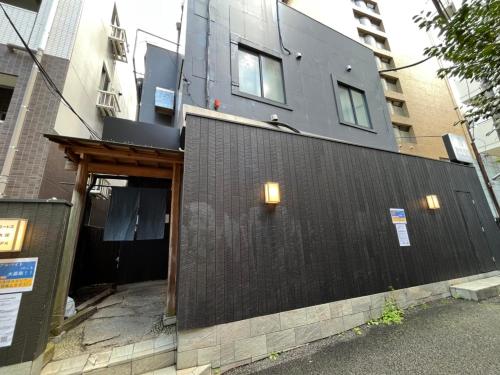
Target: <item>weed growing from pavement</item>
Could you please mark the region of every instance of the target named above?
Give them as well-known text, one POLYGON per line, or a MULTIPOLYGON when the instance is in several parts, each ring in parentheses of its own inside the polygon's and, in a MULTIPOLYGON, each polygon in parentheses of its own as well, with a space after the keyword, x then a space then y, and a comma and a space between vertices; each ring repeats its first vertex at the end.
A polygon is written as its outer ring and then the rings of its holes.
POLYGON ((279 357, 279 353, 274 351, 269 354, 269 359, 272 361, 274 361, 278 359, 279 357))
POLYGON ((354 329, 353 327, 353 332, 357 335, 362 335, 362 331, 361 328, 357 327, 355 327, 354 329))
POLYGON ((214 368, 213 371, 213 375, 220 375, 221 373, 221 369, 219 368, 214 368))
POLYGON ((380 324, 390 325, 395 324, 402 324, 404 317, 404 312, 398 305, 394 298, 387 298, 385 302, 381 317, 378 319, 373 319, 368 322, 368 326, 376 326, 380 324))

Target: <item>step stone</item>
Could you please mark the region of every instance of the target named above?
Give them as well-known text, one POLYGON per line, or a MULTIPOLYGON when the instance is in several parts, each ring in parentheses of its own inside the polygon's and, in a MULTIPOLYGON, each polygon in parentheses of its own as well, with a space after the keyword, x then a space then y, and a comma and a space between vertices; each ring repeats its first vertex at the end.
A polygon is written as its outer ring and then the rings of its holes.
POLYGON ((468 300, 481 301, 486 299, 495 297, 500 295, 500 276, 494 276, 496 277, 491 277, 461 284, 450 286, 450 291, 452 296, 456 298, 460 298, 468 300))
POLYGON ((174 364, 176 359, 176 345, 173 335, 164 335, 157 338, 123 346, 99 353, 87 354, 48 363, 42 370, 41 375, 78 375, 82 374, 95 375, 111 375, 115 374, 122 375, 135 375, 142 374, 156 370, 165 368, 174 364))

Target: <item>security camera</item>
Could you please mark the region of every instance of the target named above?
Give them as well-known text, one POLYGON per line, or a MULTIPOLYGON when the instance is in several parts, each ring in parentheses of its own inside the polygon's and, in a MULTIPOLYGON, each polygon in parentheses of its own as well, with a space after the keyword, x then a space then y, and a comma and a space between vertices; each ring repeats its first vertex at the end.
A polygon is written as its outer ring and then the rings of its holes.
POLYGON ((346 71, 349 72, 351 72, 352 68, 352 66, 351 65, 347 65, 346 67, 346 71))

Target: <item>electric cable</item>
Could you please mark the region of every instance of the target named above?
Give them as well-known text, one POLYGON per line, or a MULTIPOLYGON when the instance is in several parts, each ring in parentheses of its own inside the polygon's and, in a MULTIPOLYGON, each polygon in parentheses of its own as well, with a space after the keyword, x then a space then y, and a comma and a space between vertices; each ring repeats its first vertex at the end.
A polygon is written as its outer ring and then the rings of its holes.
POLYGON ((388 69, 380 70, 379 73, 389 72, 392 71, 396 71, 409 68, 420 64, 425 62, 432 58, 434 56, 429 56, 417 62, 405 66, 388 69))
POLYGON ((286 47, 285 46, 283 42, 282 36, 280 23, 279 8, 279 0, 276 0, 276 9, 277 19, 277 23, 279 38, 280 46, 283 51, 287 52, 288 55, 291 55, 291 51, 286 47))
POLYGON ((0 2, 0 7, 10 24, 21 41, 26 51, 34 62, 38 68, 44 79, 46 84, 51 87, 52 90, 49 90, 53 95, 58 96, 64 105, 67 106, 70 111, 76 115, 76 116, 88 130, 91 136, 95 137, 97 139, 101 139, 97 132, 81 117, 63 95, 49 75, 41 63, 30 48, 20 33, 12 20, 1 3, 0 2))

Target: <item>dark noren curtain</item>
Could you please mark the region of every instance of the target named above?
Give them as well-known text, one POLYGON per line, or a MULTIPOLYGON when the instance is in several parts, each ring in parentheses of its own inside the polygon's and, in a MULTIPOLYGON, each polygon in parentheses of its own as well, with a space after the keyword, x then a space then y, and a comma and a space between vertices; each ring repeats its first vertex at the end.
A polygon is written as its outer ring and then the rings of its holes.
POLYGON ((135 239, 140 240, 145 240, 164 239, 165 219, 167 200, 167 189, 123 187, 113 187, 109 209, 104 231, 103 241, 134 241, 136 223, 137 223, 137 233, 135 239))
POLYGON ((164 235, 167 198, 167 189, 141 188, 139 212, 139 218, 136 239, 139 240, 163 239, 164 235))
POLYGON ((140 196, 140 189, 127 187, 113 187, 112 190, 111 200, 105 227, 104 232, 103 241, 133 241, 134 239, 135 228, 139 206, 140 196))

